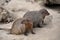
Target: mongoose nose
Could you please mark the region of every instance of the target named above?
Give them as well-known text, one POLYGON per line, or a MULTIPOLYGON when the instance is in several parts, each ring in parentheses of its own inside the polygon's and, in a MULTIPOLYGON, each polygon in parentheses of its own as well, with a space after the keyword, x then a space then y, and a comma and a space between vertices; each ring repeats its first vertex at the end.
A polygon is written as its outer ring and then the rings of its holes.
POLYGON ((50 15, 49 12, 48 15, 50 15))

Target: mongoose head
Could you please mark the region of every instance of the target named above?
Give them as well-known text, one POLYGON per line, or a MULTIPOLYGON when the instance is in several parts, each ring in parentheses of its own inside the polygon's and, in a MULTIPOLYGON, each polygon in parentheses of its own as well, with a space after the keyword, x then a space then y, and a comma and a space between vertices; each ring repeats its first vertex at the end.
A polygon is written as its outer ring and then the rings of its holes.
POLYGON ((41 12, 43 16, 47 16, 51 14, 45 9, 42 9, 38 12, 41 12))

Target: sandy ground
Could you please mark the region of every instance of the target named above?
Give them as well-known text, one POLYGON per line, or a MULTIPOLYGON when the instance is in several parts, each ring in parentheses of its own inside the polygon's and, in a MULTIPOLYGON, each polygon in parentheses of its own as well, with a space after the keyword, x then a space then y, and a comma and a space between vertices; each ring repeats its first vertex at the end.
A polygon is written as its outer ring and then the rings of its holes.
MULTIPOLYGON (((34 10, 38 10, 42 8, 46 8, 49 12, 49 14, 50 12, 52 16, 53 14, 53 19, 51 23, 47 25, 42 28, 35 28, 34 30, 36 34, 31 34, 30 32, 28 36, 24 36, 23 34, 21 35, 16 35, 8 34, 9 32, 5 30, 0 30, 0 40, 60 40, 60 15, 57 9, 56 8, 54 9, 49 8, 45 7, 43 5, 42 6, 40 2, 40 6, 38 3, 33 3, 33 4, 29 2, 21 1, 17 0, 13 0, 15 1, 11 1, 7 6, 4 6, 8 9, 12 10, 13 9, 18 10, 18 8, 21 9, 22 8, 26 10, 24 11, 14 12, 17 17, 18 18, 23 16, 26 11, 30 10, 30 11, 34 10)), ((1 28, 5 28, 10 29, 11 28, 13 21, 12 23, 4 24, 0 24, 0 26, 1 28)))

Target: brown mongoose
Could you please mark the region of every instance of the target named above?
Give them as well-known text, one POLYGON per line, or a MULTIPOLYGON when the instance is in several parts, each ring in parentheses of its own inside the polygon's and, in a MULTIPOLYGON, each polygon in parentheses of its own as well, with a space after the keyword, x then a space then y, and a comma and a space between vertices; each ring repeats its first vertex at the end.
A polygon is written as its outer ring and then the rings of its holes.
POLYGON ((25 33, 23 34, 27 35, 27 32, 31 31, 32 33, 33 34, 34 34, 33 29, 33 22, 30 20, 26 18, 22 18, 18 19, 14 22, 10 31, 10 33, 15 34, 13 33, 18 34, 25 33), (24 25, 25 25, 25 26, 24 27, 24 25))

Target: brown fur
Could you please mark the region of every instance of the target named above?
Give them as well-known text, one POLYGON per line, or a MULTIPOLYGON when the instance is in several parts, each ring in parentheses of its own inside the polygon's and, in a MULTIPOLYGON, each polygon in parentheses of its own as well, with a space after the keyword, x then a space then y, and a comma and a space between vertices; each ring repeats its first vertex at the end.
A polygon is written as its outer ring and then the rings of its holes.
POLYGON ((22 34, 22 33, 26 35, 27 35, 27 34, 30 30, 32 33, 33 34, 34 34, 33 29, 33 22, 29 20, 24 18, 19 18, 21 19, 18 19, 14 22, 10 31, 11 34, 22 34), (24 25, 26 26, 20 26, 21 24, 24 25), (18 24, 18 22, 19 22, 19 23, 18 24))

